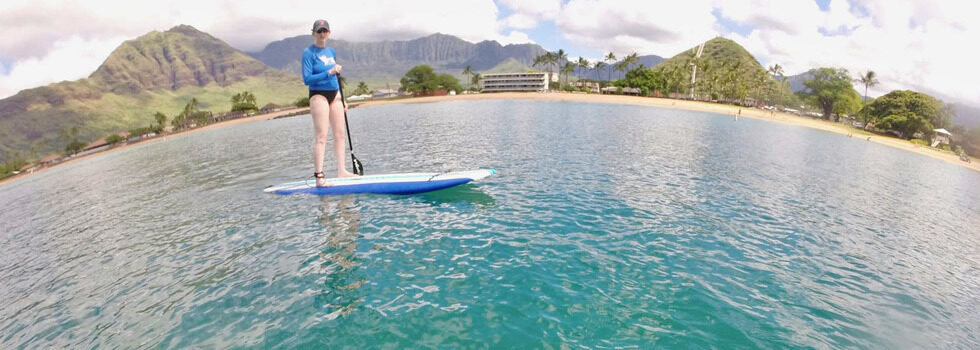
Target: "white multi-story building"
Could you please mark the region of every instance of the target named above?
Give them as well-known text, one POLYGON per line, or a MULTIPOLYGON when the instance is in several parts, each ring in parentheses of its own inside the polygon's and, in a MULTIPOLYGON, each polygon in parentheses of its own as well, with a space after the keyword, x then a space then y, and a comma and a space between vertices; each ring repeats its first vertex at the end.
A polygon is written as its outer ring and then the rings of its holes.
POLYGON ((549 88, 549 82, 556 81, 556 75, 551 74, 551 79, 548 78, 550 73, 544 72, 528 72, 526 73, 493 73, 481 75, 479 84, 482 92, 528 91, 546 92, 549 88))

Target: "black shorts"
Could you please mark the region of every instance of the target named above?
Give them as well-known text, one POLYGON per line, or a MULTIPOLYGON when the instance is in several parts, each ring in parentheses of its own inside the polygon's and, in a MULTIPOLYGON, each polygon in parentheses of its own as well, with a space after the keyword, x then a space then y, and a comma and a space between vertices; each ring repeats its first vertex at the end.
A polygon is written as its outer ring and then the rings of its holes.
POLYGON ((332 103, 336 97, 338 92, 338 90, 310 90, 309 93, 309 97, 311 98, 315 95, 319 95, 323 96, 327 99, 328 103, 329 104, 333 104, 332 103))

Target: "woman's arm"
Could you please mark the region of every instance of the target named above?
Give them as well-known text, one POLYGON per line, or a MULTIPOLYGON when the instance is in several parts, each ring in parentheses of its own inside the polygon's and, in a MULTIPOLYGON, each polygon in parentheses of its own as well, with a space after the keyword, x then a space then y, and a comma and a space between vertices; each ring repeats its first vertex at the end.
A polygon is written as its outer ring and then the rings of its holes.
POLYGON ((316 58, 310 52, 306 51, 303 55, 302 64, 302 70, 304 83, 309 86, 311 86, 321 82, 328 77, 330 71, 325 71, 318 74, 313 74, 313 65, 316 58))

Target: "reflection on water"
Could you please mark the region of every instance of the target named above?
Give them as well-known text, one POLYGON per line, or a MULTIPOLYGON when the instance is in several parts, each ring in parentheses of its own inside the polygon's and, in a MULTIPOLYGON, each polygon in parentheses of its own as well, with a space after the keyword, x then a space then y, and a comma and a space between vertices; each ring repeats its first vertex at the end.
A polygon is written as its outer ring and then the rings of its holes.
MULTIPOLYGON (((437 191, 418 194, 415 198, 429 203, 433 205, 466 203, 481 208, 486 208, 494 206, 495 202, 492 197, 480 189, 480 183, 469 183, 437 191)), ((492 181, 490 180, 481 180, 484 181, 492 181)))
POLYGON ((322 196, 320 208, 320 221, 323 227, 322 233, 324 241, 323 250, 318 254, 320 269, 319 273, 323 274, 323 288, 315 297, 317 306, 326 309, 328 313, 323 317, 330 319, 350 315, 364 299, 363 295, 358 293, 358 289, 366 282, 364 274, 359 271, 360 267, 359 259, 357 255, 358 237, 358 230, 360 226, 361 216, 359 209, 355 204, 355 196, 350 195, 342 196, 322 196))
POLYGON ((500 173, 480 182, 420 195, 280 196, 261 192, 266 185, 301 179, 309 174, 308 116, 253 123, 175 137, 70 164, 0 187, 0 349, 39 348, 713 348, 979 348, 980 327, 980 174, 939 161, 853 138, 756 120, 656 108, 560 102, 472 101, 363 108, 349 123, 369 173, 428 172, 494 168, 500 173))

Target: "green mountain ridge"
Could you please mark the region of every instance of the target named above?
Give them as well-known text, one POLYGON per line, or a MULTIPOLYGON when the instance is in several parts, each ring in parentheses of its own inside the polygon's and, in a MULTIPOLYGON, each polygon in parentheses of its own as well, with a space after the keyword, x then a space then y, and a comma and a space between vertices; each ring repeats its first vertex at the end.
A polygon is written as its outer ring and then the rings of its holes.
POLYGON ((23 158, 36 159, 52 152, 61 152, 67 142, 59 137, 59 131, 78 127, 78 141, 89 142, 112 133, 154 124, 153 113, 159 111, 171 117, 180 111, 191 98, 198 98, 202 109, 220 112, 231 109, 231 96, 246 89, 257 96, 260 105, 271 102, 287 104, 303 96, 306 90, 301 80, 292 75, 269 67, 213 37, 190 26, 181 25, 164 32, 155 31, 125 42, 115 49, 100 67, 87 78, 24 90, 0 102, 0 162, 8 161, 16 152, 23 158))
MULTIPOLYGON (((474 44, 451 35, 437 33, 421 38, 405 41, 353 42, 337 39, 330 39, 327 45, 336 49, 338 62, 344 67, 344 75, 347 81, 352 82, 364 81, 372 88, 395 86, 408 70, 417 65, 425 64, 431 66, 439 73, 449 73, 459 77, 467 65, 477 72, 485 72, 511 59, 530 67, 535 57, 547 52, 537 44, 523 44, 501 45, 495 41, 484 41, 474 44)), ((301 72, 300 56, 303 50, 312 44, 312 37, 308 35, 301 35, 269 43, 262 51, 248 54, 270 66, 299 76, 301 72)))

